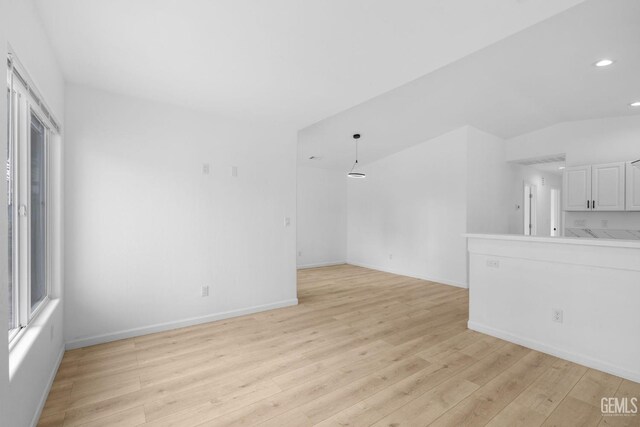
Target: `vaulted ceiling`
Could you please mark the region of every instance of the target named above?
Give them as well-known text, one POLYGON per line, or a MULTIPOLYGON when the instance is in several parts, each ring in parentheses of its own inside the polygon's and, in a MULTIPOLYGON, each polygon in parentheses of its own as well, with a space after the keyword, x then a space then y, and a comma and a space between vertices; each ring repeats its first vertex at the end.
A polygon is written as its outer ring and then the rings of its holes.
POLYGON ((629 104, 640 99, 640 0, 589 0, 581 4, 384 94, 308 127, 299 133, 299 162, 320 167, 346 169, 353 163, 354 145, 350 135, 360 132, 360 163, 367 163, 466 125, 470 125, 503 138, 508 138, 562 122, 614 116, 640 115, 640 107, 631 108, 629 104), (602 57, 616 60, 612 66, 600 68, 593 64, 602 57), (320 160, 309 160, 310 156, 320 157, 320 160))
POLYGON ((288 124, 299 129, 365 101, 438 69, 582 2, 576 0, 179 0, 36 0, 38 9, 67 81, 112 91, 208 111, 223 115, 288 124))
POLYGON ((640 109, 630 109, 627 103, 640 99, 640 56, 637 49, 640 36, 640 1, 632 0, 273 0, 34 0, 67 82, 184 106, 225 116, 282 124, 299 131, 299 161, 304 164, 343 169, 353 162, 352 132, 361 132, 361 162, 370 162, 467 124, 505 138, 566 121, 640 113, 640 109), (599 69, 592 64, 605 56, 617 60, 611 67, 599 69), (322 157, 320 161, 309 161, 310 156, 322 157))

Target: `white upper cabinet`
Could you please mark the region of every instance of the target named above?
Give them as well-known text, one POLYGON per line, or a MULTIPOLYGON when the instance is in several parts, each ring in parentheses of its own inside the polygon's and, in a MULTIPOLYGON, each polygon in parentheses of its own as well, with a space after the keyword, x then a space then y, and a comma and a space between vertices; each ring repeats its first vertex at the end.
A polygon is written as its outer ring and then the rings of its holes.
POLYGON ((563 178, 564 210, 571 211, 584 211, 591 210, 591 196, 592 192, 591 188, 592 182, 591 172, 592 174, 591 166, 582 166, 578 167, 569 167, 564 170, 563 178))
MULTIPOLYGON (((625 211, 625 198, 629 199, 629 194, 625 195, 625 182, 628 178, 629 171, 625 172, 626 166, 625 162, 619 162, 606 164, 571 167, 565 168, 563 176, 564 204, 564 211, 625 211)), ((636 190, 636 203, 640 205, 640 190, 636 190)), ((640 180, 637 176, 635 179, 640 180)))
POLYGON ((592 209, 598 211, 621 211, 625 210, 625 162, 614 163, 597 165, 592 165, 592 209))
POLYGON ((626 210, 631 211, 640 211, 640 167, 634 167, 629 161, 626 165, 626 210))

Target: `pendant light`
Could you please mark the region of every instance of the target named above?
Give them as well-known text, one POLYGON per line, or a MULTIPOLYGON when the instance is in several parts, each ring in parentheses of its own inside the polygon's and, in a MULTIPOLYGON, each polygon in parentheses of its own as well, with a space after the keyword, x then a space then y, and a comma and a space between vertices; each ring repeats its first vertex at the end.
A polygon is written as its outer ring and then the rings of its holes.
POLYGON ((348 177, 353 178, 365 178, 366 174, 361 172, 357 172, 356 169, 358 166, 358 141, 360 137, 360 134, 355 134, 354 133, 353 138, 355 140, 356 146, 356 155, 354 164, 348 174, 348 177))

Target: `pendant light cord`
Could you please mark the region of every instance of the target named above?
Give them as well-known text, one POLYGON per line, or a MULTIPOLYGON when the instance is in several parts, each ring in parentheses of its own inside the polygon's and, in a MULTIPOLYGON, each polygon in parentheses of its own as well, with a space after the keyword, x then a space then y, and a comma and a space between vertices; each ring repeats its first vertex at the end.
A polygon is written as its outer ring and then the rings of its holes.
POLYGON ((349 173, 353 172, 353 171, 356 167, 358 163, 358 139, 356 139, 356 156, 354 164, 352 167, 352 168, 349 173))

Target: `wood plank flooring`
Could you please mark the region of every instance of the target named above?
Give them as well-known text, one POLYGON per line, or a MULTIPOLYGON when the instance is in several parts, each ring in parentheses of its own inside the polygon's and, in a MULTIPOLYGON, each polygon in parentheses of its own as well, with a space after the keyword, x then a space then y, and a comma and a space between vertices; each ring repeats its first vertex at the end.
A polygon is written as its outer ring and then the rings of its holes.
POLYGON ((66 352, 38 426, 263 426, 366 426, 389 427, 434 425, 441 426, 542 426, 615 426, 640 425, 640 417, 601 417, 600 400, 603 396, 640 397, 640 385, 466 329, 468 292, 462 289, 347 265, 298 271, 299 306, 276 310, 66 352))

